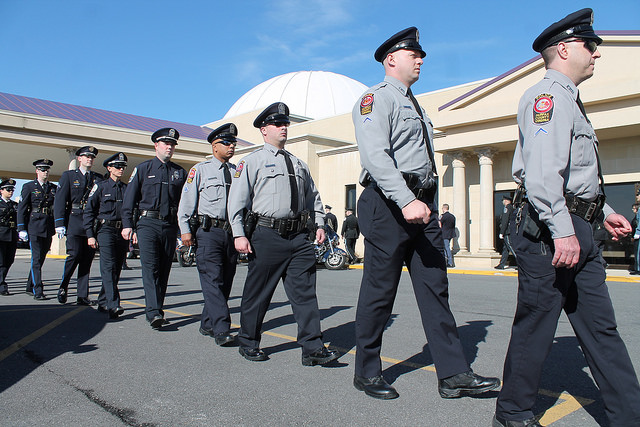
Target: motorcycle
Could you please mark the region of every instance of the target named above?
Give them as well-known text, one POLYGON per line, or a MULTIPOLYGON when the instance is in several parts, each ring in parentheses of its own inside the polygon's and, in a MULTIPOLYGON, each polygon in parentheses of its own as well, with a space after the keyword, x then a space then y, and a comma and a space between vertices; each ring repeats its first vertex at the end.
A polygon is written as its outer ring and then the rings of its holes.
POLYGON ((314 243, 314 247, 316 258, 316 262, 319 264, 324 264, 327 269, 334 270, 343 269, 346 265, 349 257, 346 251, 338 247, 340 238, 333 230, 329 229, 326 234, 326 239, 322 244, 314 243))
POLYGON ((196 245, 187 246, 183 244, 182 240, 178 236, 176 246, 176 257, 181 267, 190 267, 195 263, 196 259, 196 245))

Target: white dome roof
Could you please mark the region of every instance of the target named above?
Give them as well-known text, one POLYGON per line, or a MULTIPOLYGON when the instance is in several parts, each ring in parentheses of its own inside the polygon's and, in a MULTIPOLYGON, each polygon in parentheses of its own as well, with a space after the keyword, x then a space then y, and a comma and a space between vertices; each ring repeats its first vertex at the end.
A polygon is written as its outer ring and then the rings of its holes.
POLYGON ((233 117, 263 108, 277 101, 286 103, 290 110, 290 114, 315 119, 319 119, 350 112, 358 98, 368 88, 364 84, 343 75, 322 71, 301 71, 284 74, 270 79, 254 87, 237 100, 223 118, 233 117))

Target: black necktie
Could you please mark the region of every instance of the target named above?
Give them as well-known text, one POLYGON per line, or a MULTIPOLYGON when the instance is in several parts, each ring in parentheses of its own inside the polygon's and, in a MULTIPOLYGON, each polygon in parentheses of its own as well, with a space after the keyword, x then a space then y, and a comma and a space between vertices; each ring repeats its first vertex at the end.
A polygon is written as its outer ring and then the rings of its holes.
POLYGON ((290 208, 294 215, 298 213, 298 191, 297 182, 292 162, 288 154, 283 150, 278 150, 278 153, 283 155, 286 165, 288 173, 290 183, 291 193, 291 204, 290 208))
POLYGON ((170 202, 169 191, 169 177, 168 164, 163 163, 161 167, 161 185, 160 210, 160 215, 164 217, 168 217, 169 213, 170 202))
MULTIPOLYGON (((599 182, 600 191, 603 196, 605 195, 604 186, 604 181, 601 168, 601 164, 597 147, 597 140, 594 140, 594 148, 597 161, 598 173, 600 184, 599 182)), ((591 124, 590 120, 588 118, 583 104, 578 93, 576 101, 579 108, 588 123, 591 124)))
POLYGON ((437 176, 435 165, 434 156, 430 145, 430 141, 428 139, 428 134, 421 107, 419 105, 410 88, 407 90, 407 94, 414 106, 421 119, 421 123, 423 131, 423 139, 427 148, 428 155, 430 160, 433 174, 437 176))
POLYGON ((118 220, 121 219, 122 196, 122 186, 121 182, 117 182, 116 185, 116 210, 115 215, 116 213, 116 218, 114 219, 118 220))
MULTIPOLYGON (((231 176, 228 163, 223 163, 224 183, 225 181, 226 196, 227 196, 225 201, 228 202, 228 198, 231 184, 231 176)), ((225 202, 225 218, 229 219, 228 218, 227 205, 225 202)))

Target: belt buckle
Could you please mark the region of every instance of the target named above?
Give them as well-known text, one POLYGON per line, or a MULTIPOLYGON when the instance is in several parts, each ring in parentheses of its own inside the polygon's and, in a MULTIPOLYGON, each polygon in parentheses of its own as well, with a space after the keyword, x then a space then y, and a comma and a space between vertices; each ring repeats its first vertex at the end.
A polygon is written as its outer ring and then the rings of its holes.
POLYGON ((599 205, 595 202, 591 202, 593 203, 590 203, 586 213, 585 214, 584 219, 588 221, 591 221, 592 218, 598 206, 599 205))

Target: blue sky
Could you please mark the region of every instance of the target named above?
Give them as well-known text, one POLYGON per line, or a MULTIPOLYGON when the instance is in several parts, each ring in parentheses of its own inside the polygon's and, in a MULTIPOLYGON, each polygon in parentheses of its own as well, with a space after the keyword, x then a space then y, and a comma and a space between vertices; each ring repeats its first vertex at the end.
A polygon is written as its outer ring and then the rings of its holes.
POLYGON ((301 70, 330 71, 348 76, 370 86, 381 80, 384 71, 373 59, 373 53, 380 43, 394 33, 409 26, 417 26, 427 55, 420 80, 414 86, 415 94, 496 76, 536 56, 531 47, 532 40, 549 24, 582 7, 595 8, 595 30, 640 30, 640 0, 614 0, 592 4, 575 1, 463 1, 297 0, 252 1, 78 0, 0 0, 0 49, 2 60, 0 67, 0 92, 4 92, 199 125, 221 118, 237 99, 254 86, 274 76, 301 70))

